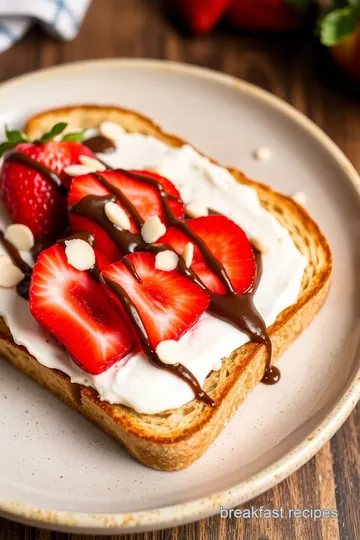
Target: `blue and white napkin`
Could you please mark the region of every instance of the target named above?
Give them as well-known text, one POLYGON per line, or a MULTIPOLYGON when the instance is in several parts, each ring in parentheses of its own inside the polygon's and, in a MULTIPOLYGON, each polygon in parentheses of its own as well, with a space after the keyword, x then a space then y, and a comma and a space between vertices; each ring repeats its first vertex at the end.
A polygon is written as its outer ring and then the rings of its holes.
POLYGON ((71 40, 77 35, 88 7, 91 0, 0 0, 0 53, 10 47, 24 35, 33 24, 38 23, 48 32, 55 37, 65 40, 71 40))

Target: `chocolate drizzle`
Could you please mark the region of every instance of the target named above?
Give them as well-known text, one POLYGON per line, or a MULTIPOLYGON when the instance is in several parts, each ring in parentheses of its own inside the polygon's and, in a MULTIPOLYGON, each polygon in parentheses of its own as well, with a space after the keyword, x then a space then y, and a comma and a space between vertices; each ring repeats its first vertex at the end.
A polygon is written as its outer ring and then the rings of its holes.
POLYGON ((62 194, 66 195, 68 191, 66 187, 63 184, 60 177, 53 171, 44 165, 27 155, 20 152, 13 151, 6 154, 3 162, 16 162, 31 168, 37 171, 49 180, 62 194))
POLYGON ((5 239, 3 231, 0 230, 0 241, 3 245, 9 256, 12 262, 16 267, 20 269, 24 276, 23 280, 17 285, 16 289, 19 295, 24 299, 28 300, 29 296, 29 290, 32 272, 32 268, 23 260, 18 250, 12 243, 5 239))
MULTIPOLYGON (((148 176, 122 169, 117 169, 117 171, 131 178, 154 186, 160 195, 167 225, 177 227, 197 246, 207 265, 210 269, 221 281, 227 291, 225 295, 216 294, 209 290, 192 269, 187 267, 183 259, 179 257, 178 271, 202 288, 210 297, 211 303, 208 309, 210 313, 244 331, 252 341, 265 345, 267 352, 267 362, 263 382, 271 385, 279 379, 278 369, 271 366, 272 345, 266 329, 266 324, 254 305, 253 296, 260 278, 261 269, 258 253, 257 278, 250 292, 240 295, 235 291, 223 265, 211 252, 206 244, 189 226, 186 222, 179 219, 175 216, 169 203, 169 197, 166 193, 161 183, 148 176)), ((140 235, 125 231, 110 222, 105 216, 104 207, 107 202, 114 202, 118 199, 133 219, 139 229, 143 223, 143 220, 126 196, 97 172, 96 177, 100 183, 110 191, 112 195, 104 196, 89 195, 70 208, 70 212, 89 218, 105 229, 108 234, 123 254, 141 251, 156 253, 166 250, 173 250, 170 246, 157 244, 146 244, 140 235)), ((116 288, 114 283, 108 280, 104 283, 116 294, 124 306, 131 300, 123 295, 119 288, 116 288)), ((141 343, 146 342, 146 350, 152 349, 148 337, 143 333, 145 327, 137 325, 136 329, 141 343)), ((153 364, 153 352, 150 360, 153 364)), ((184 377, 177 371, 178 376, 184 377)), ((132 303, 132 309, 136 308, 132 303)))
MULTIPOLYGON (((265 345, 267 352, 267 362, 262 382, 266 384, 275 384, 280 378, 280 373, 277 367, 271 365, 272 346, 264 321, 254 305, 253 297, 261 275, 261 258, 259 253, 255 253, 257 260, 257 276, 252 288, 249 292, 240 295, 234 289, 224 266, 211 252, 207 245, 189 226, 186 222, 176 217, 168 200, 182 200, 166 193, 161 183, 148 176, 122 169, 116 169, 123 175, 154 187, 159 193, 167 225, 176 227, 182 231, 199 250, 207 266, 220 280, 226 291, 225 295, 216 294, 209 290, 192 269, 187 267, 182 257, 179 258, 178 271, 202 288, 209 296, 211 301, 208 311, 217 317, 233 325, 246 333, 251 341, 265 345)), ((103 196, 88 195, 70 208, 70 212, 90 219, 103 228, 117 246, 123 255, 141 251, 150 252, 156 254, 165 250, 175 250, 167 245, 145 243, 140 234, 125 231, 107 219, 104 209, 107 203, 119 201, 140 230, 145 221, 123 192, 99 173, 94 173, 95 178, 112 194, 103 196)), ((88 273, 97 281, 101 280, 104 284, 120 301, 133 325, 145 353, 151 364, 159 368, 172 372, 190 385, 196 397, 215 407, 214 401, 202 389, 196 378, 181 364, 169 365, 162 362, 151 345, 148 335, 135 305, 122 287, 102 275, 96 264, 88 273)), ((20 163, 36 170, 45 177, 64 195, 68 191, 57 174, 50 169, 28 156, 15 151, 7 154, 4 160, 20 163)), ((24 280, 18 285, 17 290, 22 297, 28 298, 32 270, 22 259, 17 249, 5 239, 3 234, 0 230, 0 238, 13 262, 25 275, 24 280)), ((95 153, 106 153, 114 151, 116 147, 111 139, 98 135, 83 142, 95 153)), ((58 241, 63 246, 67 240, 81 239, 93 246, 94 238, 89 232, 80 232, 58 241)), ((129 259, 124 258, 123 263, 139 282, 143 282, 129 259)), ((41 251, 44 241, 40 241, 36 250, 36 256, 41 251)), ((218 214, 214 210, 210 214, 218 214)), ((45 238, 45 246, 49 246, 45 238)))
MULTIPOLYGON (((197 398, 212 406, 216 406, 215 402, 203 391, 199 383, 192 373, 184 366, 179 363, 171 365, 163 363, 159 358, 156 352, 150 343, 147 332, 140 315, 136 307, 123 287, 101 274, 100 279, 104 284, 120 301, 127 314, 138 337, 143 350, 150 363, 156 367, 170 372, 179 377, 189 384, 197 398)), ((126 265, 129 270, 133 273, 134 267, 130 268, 126 265)), ((125 257, 124 261, 130 262, 125 257)))
POLYGON ((104 136, 100 135, 96 135, 85 140, 83 143, 85 145, 91 150, 95 153, 113 153, 116 149, 116 144, 110 139, 104 136))

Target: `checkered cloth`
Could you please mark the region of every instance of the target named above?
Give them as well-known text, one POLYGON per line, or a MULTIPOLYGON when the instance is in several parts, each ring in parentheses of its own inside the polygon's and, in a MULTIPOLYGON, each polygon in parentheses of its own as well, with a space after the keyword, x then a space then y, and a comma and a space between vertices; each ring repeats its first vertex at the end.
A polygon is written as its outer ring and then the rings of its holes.
POLYGON ((58 38, 66 40, 71 40, 77 35, 87 9, 91 0, 0 0, 0 53, 10 47, 24 35, 35 22, 39 23, 47 32, 58 38))

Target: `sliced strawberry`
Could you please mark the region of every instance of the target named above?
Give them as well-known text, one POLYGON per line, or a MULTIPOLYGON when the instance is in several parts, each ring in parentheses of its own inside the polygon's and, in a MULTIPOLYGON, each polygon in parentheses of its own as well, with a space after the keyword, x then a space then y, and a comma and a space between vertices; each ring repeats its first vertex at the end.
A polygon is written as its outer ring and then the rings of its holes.
POLYGON ((96 375, 104 371, 117 361, 124 357, 133 347, 136 342, 132 332, 111 305, 99 284, 94 281, 87 273, 76 270, 67 261, 64 247, 56 245, 41 253, 34 267, 30 290, 30 310, 35 319, 66 348, 74 361, 88 373, 96 375))
MULTIPOLYGON (((196 322, 209 305, 210 300, 208 295, 189 279, 182 276, 177 270, 169 271, 163 271, 155 268, 155 255, 150 253, 136 253, 124 257, 132 263, 137 274, 141 278, 141 283, 122 261, 112 264, 101 275, 122 287, 135 305, 140 315, 149 337, 151 343, 154 348, 163 340, 178 339, 196 322)), ((119 300, 103 285, 108 295, 119 305, 119 300)))
MULTIPOLYGON (((161 220, 165 223, 165 218, 161 201, 160 196, 156 188, 139 180, 133 179, 122 173, 117 171, 106 171, 100 174, 109 182, 122 191, 145 221, 154 215, 158 215, 161 220)), ((73 231, 87 230, 95 236, 95 242, 94 247, 108 256, 111 261, 116 261, 121 257, 117 247, 104 230, 95 223, 81 216, 75 215, 70 212, 69 218, 73 231)), ((69 207, 78 202, 87 195, 106 195, 110 193, 94 175, 85 175, 76 178, 73 180, 68 198, 68 203, 69 207)), ((184 218, 184 206, 182 202, 178 200, 180 196, 179 192, 169 180, 153 173, 146 171, 133 171, 155 179, 161 183, 168 194, 172 196, 169 203, 175 215, 180 218, 184 218)), ((129 214, 131 225, 131 232, 138 232, 138 228, 129 214)), ((117 203, 123 208, 119 202, 117 203)))
MULTIPOLYGON (((248 291, 254 283, 256 271, 256 263, 251 244, 243 230, 231 220, 222 215, 213 215, 189 220, 185 223, 204 241, 211 252, 224 266, 234 288, 240 295, 248 291)), ((226 294, 226 289, 219 279, 206 265, 199 249, 195 246, 192 268, 210 290, 218 294, 226 294)), ((178 254, 182 253, 186 245, 190 240, 185 234, 175 227, 170 227, 162 238, 157 242, 171 245, 178 254)))

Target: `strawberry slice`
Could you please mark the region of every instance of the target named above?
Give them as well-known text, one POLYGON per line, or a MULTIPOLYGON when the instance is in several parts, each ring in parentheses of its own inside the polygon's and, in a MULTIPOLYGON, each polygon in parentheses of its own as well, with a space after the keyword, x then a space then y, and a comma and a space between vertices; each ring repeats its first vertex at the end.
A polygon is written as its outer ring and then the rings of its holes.
POLYGON ((132 349, 136 342, 132 332, 116 312, 99 285, 85 272, 78 271, 67 262, 64 246, 56 245, 42 252, 38 258, 33 271, 30 292, 30 310, 35 319, 66 348, 74 361, 88 373, 96 375, 101 373, 123 357, 132 349))
MULTIPOLYGON (((169 271, 163 271, 155 268, 155 255, 150 253, 135 253, 124 257, 131 262, 140 281, 136 278, 133 272, 121 261, 111 265, 102 273, 103 278, 110 280, 121 286, 135 305, 139 313, 148 335, 151 345, 155 348, 161 341, 171 339, 179 339, 199 318, 209 305, 210 300, 208 295, 189 279, 181 275, 177 270, 169 271)), ((121 305, 119 300, 109 290, 103 283, 102 278, 102 284, 107 293, 117 305, 121 305)))
MULTIPOLYGON (((118 171, 106 171, 100 174, 109 182, 121 191, 129 200, 136 209, 144 221, 157 214, 161 220, 165 223, 165 218, 161 201, 159 194, 156 188, 139 180, 133 179, 118 171)), ((74 231, 80 231, 85 230, 91 232, 94 236, 95 240, 94 247, 105 254, 111 262, 118 261, 121 255, 117 247, 104 230, 98 225, 88 219, 70 212, 69 218, 71 226, 74 231)), ((108 189, 93 175, 85 175, 76 178, 73 180, 68 198, 68 205, 70 207, 78 202, 87 195, 106 195, 110 193, 108 189)), ((153 173, 146 171, 133 171, 157 180, 163 185, 166 193, 172 196, 169 203, 175 215, 180 218, 184 218, 184 205, 180 199, 180 194, 173 184, 167 179, 153 173)), ((137 226, 128 213, 131 223, 131 232, 138 232, 137 226)), ((119 202, 117 203, 126 211, 119 202)))
MULTIPOLYGON (((189 226, 206 244, 213 255, 222 263, 235 290, 240 294, 246 293, 253 285, 256 273, 256 263, 251 244, 243 230, 231 220, 222 215, 210 215, 210 216, 191 219, 186 222, 189 226)), ((198 248, 195 246, 193 261, 191 267, 211 291, 218 294, 226 294, 226 289, 219 279, 207 266, 198 248)), ((157 242, 171 245, 178 254, 182 253, 189 239, 182 231, 174 227, 170 227, 162 238, 157 242)))

